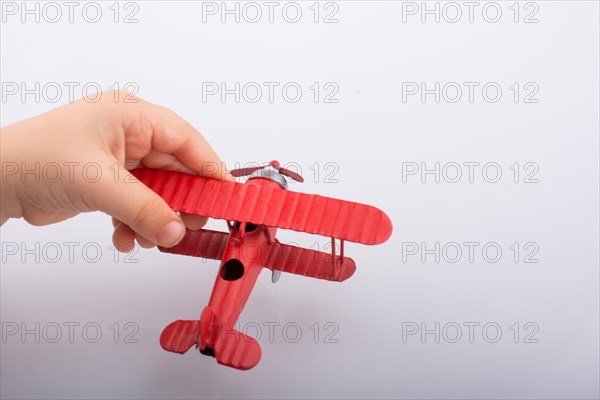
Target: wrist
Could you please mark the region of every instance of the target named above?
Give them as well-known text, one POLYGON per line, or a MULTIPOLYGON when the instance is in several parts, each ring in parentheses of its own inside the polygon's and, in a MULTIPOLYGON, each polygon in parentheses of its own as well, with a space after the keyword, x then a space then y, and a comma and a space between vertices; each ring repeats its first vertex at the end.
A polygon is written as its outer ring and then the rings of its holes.
POLYGON ((20 218, 22 215, 22 208, 20 203, 16 194, 16 186, 19 175, 19 165, 15 157, 15 150, 11 132, 9 132, 10 128, 2 128, 0 131, 0 169, 1 173, 0 180, 0 226, 10 218, 20 218))

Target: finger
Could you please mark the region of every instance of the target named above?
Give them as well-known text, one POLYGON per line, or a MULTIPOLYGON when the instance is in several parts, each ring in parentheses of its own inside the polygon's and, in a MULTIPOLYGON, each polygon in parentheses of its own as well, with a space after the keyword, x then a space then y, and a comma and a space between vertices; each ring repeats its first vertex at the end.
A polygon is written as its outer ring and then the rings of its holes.
POLYGON ((208 217, 192 214, 180 213, 180 217, 181 217, 187 229, 192 230, 198 230, 204 227, 208 220, 208 217))
POLYGON ((125 121, 126 135, 126 159, 143 159, 152 149, 162 153, 173 154, 188 168, 198 174, 219 179, 227 179, 227 172, 221 160, 200 132, 195 129, 187 122, 169 109, 144 101, 140 100, 135 108, 128 107, 129 112, 125 121))
POLYGON ((115 247, 118 251, 127 253, 133 250, 134 244, 135 232, 130 228, 126 224, 119 222, 116 226, 114 231, 112 240, 115 247))
POLYGON ((148 155, 141 160, 141 164, 146 167, 151 168, 159 169, 163 169, 191 174, 196 174, 196 172, 190 169, 183 164, 175 155, 171 154, 163 153, 156 150, 152 149, 148 155))
MULTIPOLYGON (((132 161, 127 169, 130 170, 142 166, 149 167, 147 168, 163 169, 191 174, 197 174, 197 172, 192 170, 185 165, 174 155, 160 152, 156 150, 152 149, 149 154, 142 159, 137 161, 133 160, 132 161)), ((235 178, 225 168, 225 180, 231 181, 235 181, 235 178)), ((223 164, 222 163, 224 169, 224 162, 223 164)), ((206 176, 206 174, 201 174, 206 176)))
POLYGON ((136 233, 135 238, 136 241, 140 247, 148 249, 156 246, 156 244, 146 239, 140 235, 136 233))
POLYGON ((118 226, 127 225, 135 232, 153 243, 166 247, 170 247, 178 243, 183 237, 185 233, 185 227, 179 215, 172 210, 163 199, 135 178, 119 164, 119 172, 125 179, 117 181, 104 176, 92 186, 89 192, 90 200, 95 204, 97 209, 105 212, 123 222, 118 226))

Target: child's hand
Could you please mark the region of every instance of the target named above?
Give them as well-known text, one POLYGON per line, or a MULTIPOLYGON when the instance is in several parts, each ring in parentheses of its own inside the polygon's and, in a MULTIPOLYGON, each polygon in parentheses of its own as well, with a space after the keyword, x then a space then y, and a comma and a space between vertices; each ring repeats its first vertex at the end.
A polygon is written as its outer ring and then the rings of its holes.
POLYGON ((34 225, 47 225, 67 219, 80 213, 99 210, 113 216, 114 232, 113 241, 118 250, 131 251, 135 238, 143 248, 158 245, 169 247, 179 242, 185 233, 184 222, 191 229, 199 229, 207 220, 202 217, 177 214, 156 194, 130 175, 129 170, 142 166, 193 173, 223 179, 230 179, 219 158, 200 133, 170 110, 138 99, 125 92, 105 92, 96 104, 80 100, 44 114, 2 129, 1 141, 2 180, 1 185, 1 224, 9 218, 22 218, 34 225), (123 102, 127 98, 133 103, 123 102))

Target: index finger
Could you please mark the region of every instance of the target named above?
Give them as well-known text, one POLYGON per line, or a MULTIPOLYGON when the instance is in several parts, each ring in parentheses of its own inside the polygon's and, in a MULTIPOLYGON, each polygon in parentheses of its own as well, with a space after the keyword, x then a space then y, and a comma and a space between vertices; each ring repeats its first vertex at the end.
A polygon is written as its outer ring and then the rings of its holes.
POLYGON ((229 174, 220 158, 202 134, 174 112, 164 107, 139 99, 134 115, 128 114, 129 118, 124 122, 128 135, 133 133, 133 138, 127 139, 126 151, 137 153, 130 155, 134 158, 142 158, 153 150, 163 153, 172 154, 184 165, 192 171, 200 175, 225 180, 233 180, 233 177, 229 174), (130 140, 136 143, 129 143, 130 140))

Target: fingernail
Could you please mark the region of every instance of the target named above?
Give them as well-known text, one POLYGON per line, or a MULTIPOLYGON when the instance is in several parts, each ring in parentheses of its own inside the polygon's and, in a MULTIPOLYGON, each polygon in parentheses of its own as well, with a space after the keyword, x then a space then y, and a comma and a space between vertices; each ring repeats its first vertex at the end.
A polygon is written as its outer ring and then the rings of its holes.
POLYGON ((185 234, 185 230, 184 225, 177 221, 171 221, 162 228, 158 235, 158 240, 160 245, 166 247, 171 247, 175 245, 180 242, 185 234))

